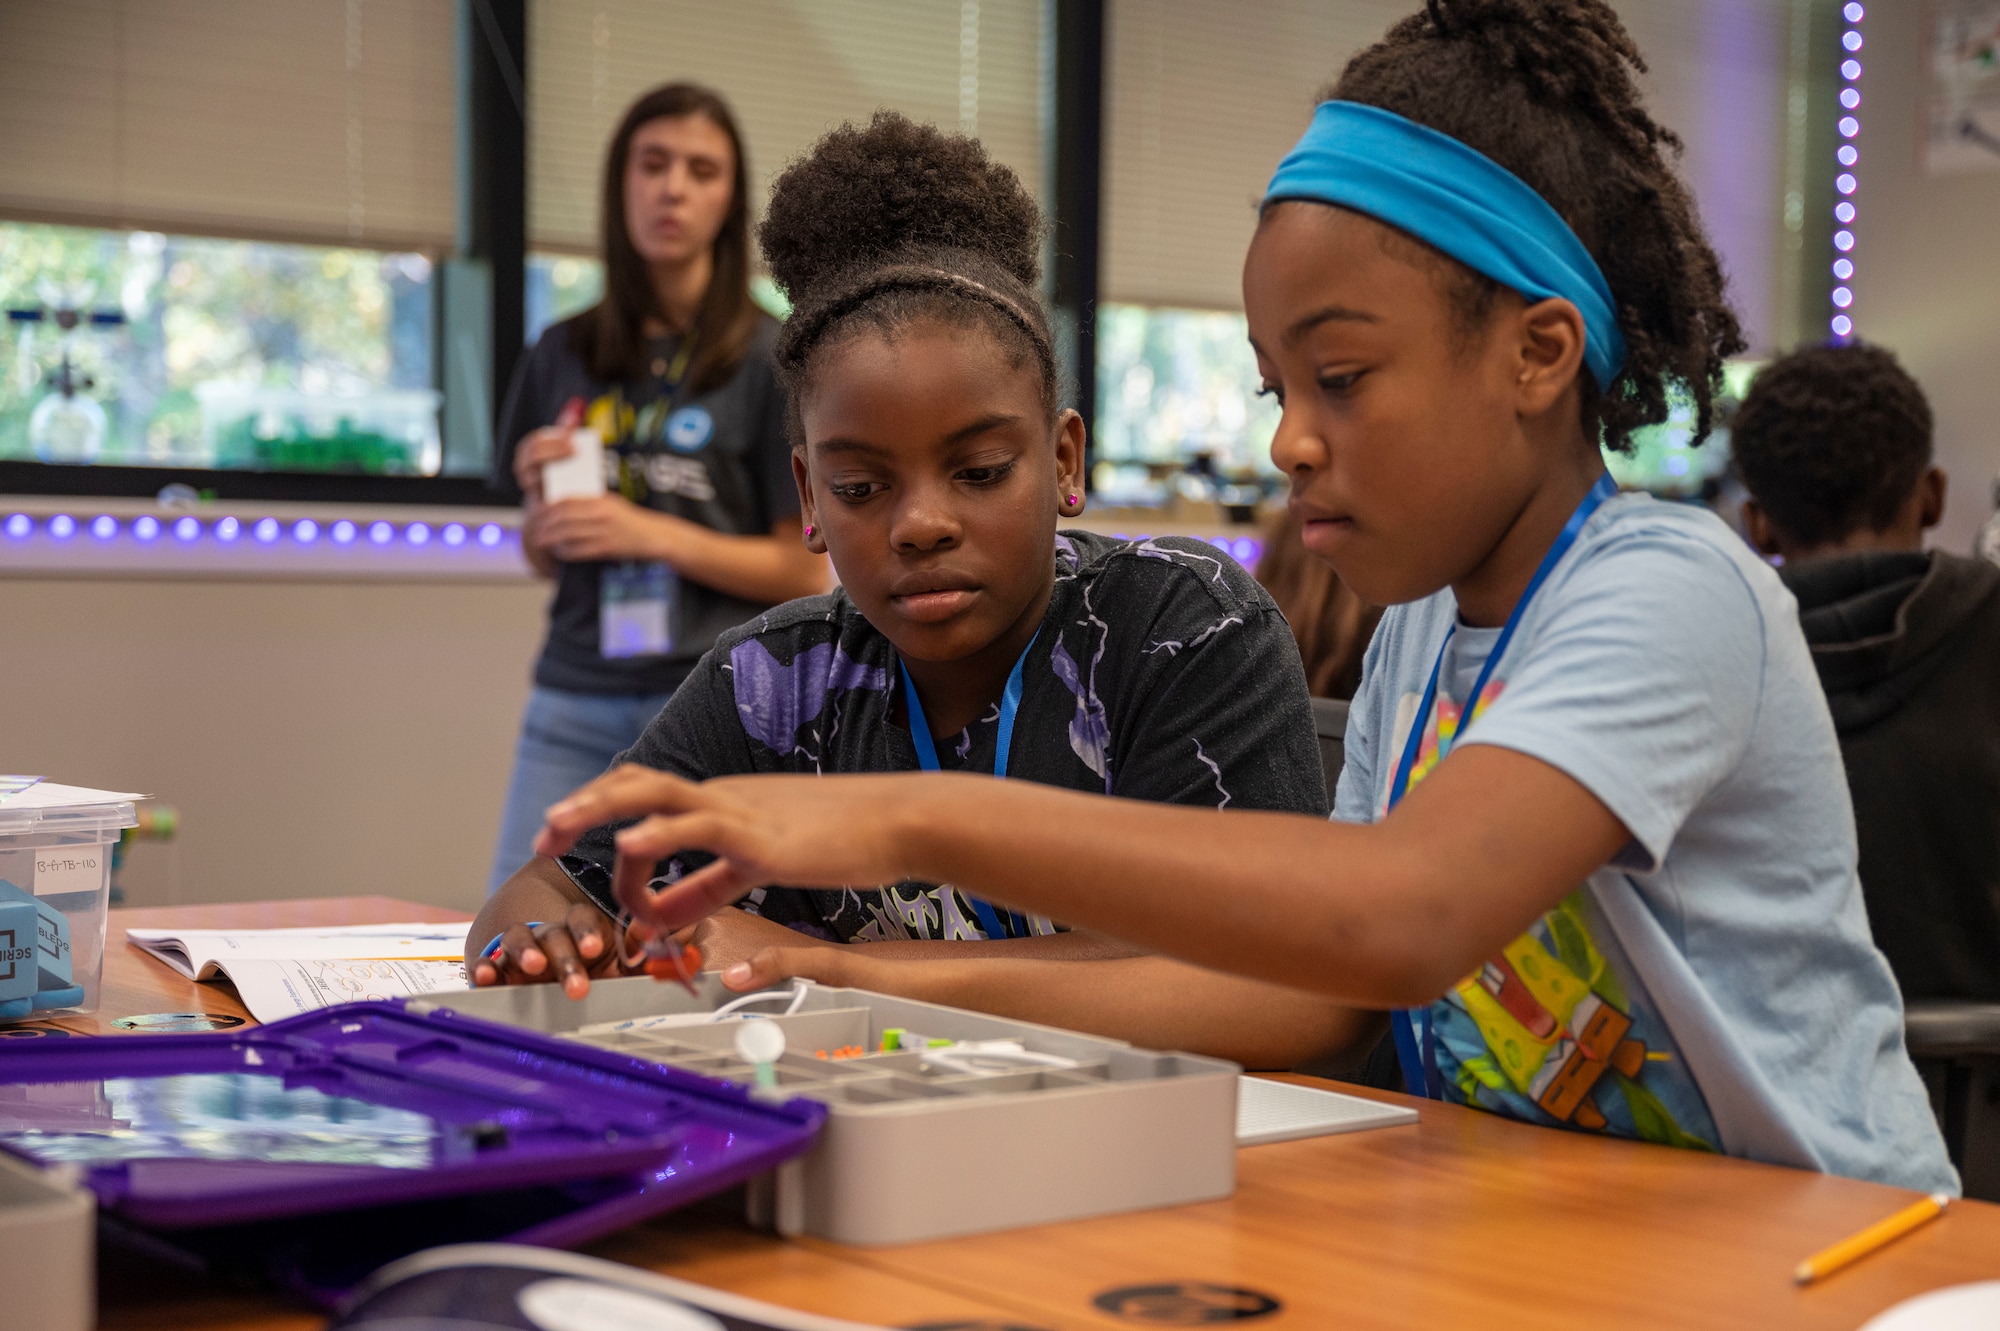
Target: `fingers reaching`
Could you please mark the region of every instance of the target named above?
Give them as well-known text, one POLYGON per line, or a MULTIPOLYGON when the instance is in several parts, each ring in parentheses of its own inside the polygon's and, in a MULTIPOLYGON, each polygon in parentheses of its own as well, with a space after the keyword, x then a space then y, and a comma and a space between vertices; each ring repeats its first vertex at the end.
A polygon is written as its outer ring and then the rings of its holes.
POLYGON ((699 804, 701 786, 672 775, 627 763, 590 782, 546 811, 545 824, 535 843, 536 853, 554 857, 566 853, 584 832, 608 822, 649 814, 682 812, 699 804))
MULTIPOLYGON (((620 903, 635 916, 665 928, 681 928, 732 905, 759 884, 746 876, 729 860, 717 859, 654 894, 642 879, 632 901, 621 894, 620 903)), ((620 865, 628 863, 621 846, 620 865)))

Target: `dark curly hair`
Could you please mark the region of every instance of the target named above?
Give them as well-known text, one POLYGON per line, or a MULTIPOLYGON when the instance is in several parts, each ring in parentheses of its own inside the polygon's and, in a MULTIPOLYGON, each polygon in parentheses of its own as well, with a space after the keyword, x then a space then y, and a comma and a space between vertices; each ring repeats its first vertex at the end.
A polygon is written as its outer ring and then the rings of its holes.
MULTIPOLYGON (((1627 350, 1622 371, 1603 391, 1588 375, 1581 377, 1585 429, 1614 451, 1629 451, 1632 430, 1667 419, 1670 385, 1681 385, 1694 400, 1697 442, 1709 433, 1724 360, 1745 347, 1737 317, 1725 301, 1722 267, 1701 229, 1693 199, 1668 160, 1682 142, 1647 115, 1632 76, 1648 67, 1607 0, 1427 0, 1425 11, 1398 22, 1380 43, 1357 54, 1320 98, 1354 101, 1386 109, 1465 143, 1516 174, 1554 207, 1596 259, 1612 292, 1627 350)), ((1500 286, 1424 244, 1422 251, 1449 274, 1447 290, 1459 326, 1470 334, 1484 327, 1500 286)))
POLYGON ((1778 528, 1806 547, 1833 544, 1865 526, 1877 532, 1888 527, 1933 460, 1933 417, 1922 390, 1888 350, 1866 343, 1804 347, 1774 362, 1759 374, 1731 423, 1731 446, 1746 487, 1778 528))
POLYGON ((1047 317, 1036 292, 1043 222, 1036 204, 1012 169, 991 160, 978 140, 917 123, 896 112, 878 111, 865 129, 848 124, 829 133, 779 177, 758 236, 774 279, 794 305, 776 346, 777 363, 796 404, 807 387, 814 352, 867 328, 888 336, 921 321, 987 328, 1009 351, 1016 366, 1033 362, 1040 376, 1044 409, 1054 418, 1059 383, 1047 317))

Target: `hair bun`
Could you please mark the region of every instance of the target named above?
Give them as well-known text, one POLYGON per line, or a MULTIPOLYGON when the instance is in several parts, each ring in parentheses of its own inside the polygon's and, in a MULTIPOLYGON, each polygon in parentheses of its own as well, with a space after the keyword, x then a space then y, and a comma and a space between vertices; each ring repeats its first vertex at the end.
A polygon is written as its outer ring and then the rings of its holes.
POLYGON ((1425 0, 1424 13, 1406 22, 1427 26, 1431 37, 1481 48, 1495 67, 1512 71, 1538 97, 1551 102, 1642 100, 1629 74, 1647 72, 1646 62, 1607 0, 1425 0))
POLYGON ((892 111, 877 111, 865 129, 846 124, 826 135, 779 176, 758 237, 774 280, 796 304, 839 273, 899 256, 949 250, 979 254, 1032 289, 1038 281, 1041 222, 1038 208, 1012 169, 991 159, 977 139, 945 132, 892 111))

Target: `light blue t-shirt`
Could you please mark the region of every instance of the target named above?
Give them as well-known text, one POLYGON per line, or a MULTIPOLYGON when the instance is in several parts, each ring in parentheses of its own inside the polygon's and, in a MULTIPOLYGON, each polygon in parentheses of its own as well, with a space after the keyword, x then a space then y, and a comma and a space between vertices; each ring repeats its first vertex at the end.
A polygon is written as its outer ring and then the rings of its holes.
MULTIPOLYGON (((1632 833, 1632 841, 1574 894, 1429 1008, 1444 1096, 1528 1121, 1594 1130, 1911 1187, 1958 1192, 1958 1183, 1903 1039, 1901 995, 1870 934, 1857 877, 1855 830, 1840 752, 1791 597, 1773 571, 1709 512, 1625 494, 1604 502, 1531 603, 1462 740, 1520 750, 1565 772, 1593 793, 1632 833)), ((1352 706, 1334 816, 1355 823, 1383 817, 1393 773, 1457 606, 1450 590, 1387 611, 1366 656, 1362 687, 1352 706)), ((1460 627, 1452 638, 1414 781, 1434 765, 1438 724, 1450 731, 1499 630, 1460 627)))

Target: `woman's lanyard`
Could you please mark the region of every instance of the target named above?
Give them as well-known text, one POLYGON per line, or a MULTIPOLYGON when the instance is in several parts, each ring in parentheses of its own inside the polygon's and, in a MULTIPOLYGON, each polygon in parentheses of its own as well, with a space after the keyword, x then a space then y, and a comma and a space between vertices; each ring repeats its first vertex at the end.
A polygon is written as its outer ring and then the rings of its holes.
MULTIPOLYGON (((1437 738, 1437 762, 1442 762, 1454 741, 1471 724, 1483 693, 1535 595, 1576 541, 1584 525, 1603 502, 1619 493, 1611 476, 1603 473, 1569 518, 1516 603, 1487 656, 1464 703, 1452 736, 1447 738, 1440 723, 1437 738)), ((1409 1094, 1440 1100, 1442 1090, 1429 1006, 1413 1010, 1397 1010, 1392 1017, 1392 1032, 1409 1094)), ((1455 614, 1438 654, 1401 755, 1389 794, 1388 807, 1393 810, 1408 790, 1427 725, 1436 702, 1441 669, 1457 626, 1455 614)))
MULTIPOLYGON (((1032 640, 1011 668, 1000 702, 997 731, 994 776, 1004 779, 1007 774, 1013 730, 1023 689, 1024 666, 1036 639, 1032 640)), ((906 666, 899 662, 905 691, 910 733, 923 771, 941 771, 934 741, 915 686, 906 666)), ((1004 924, 998 912, 989 902, 961 894, 972 908, 988 938, 996 939, 1028 935, 1026 919, 1010 911, 1004 924)))
MULTIPOLYGON (((646 505, 652 492, 644 463, 648 448, 633 429, 606 443, 617 462, 617 493, 634 504, 646 505)), ((650 375, 657 388, 650 402, 665 401, 668 421, 680 409, 682 389, 696 348, 697 332, 692 330, 681 337, 672 358, 656 357, 651 362, 650 375)), ((619 561, 628 568, 641 567, 646 561, 619 561)), ((617 399, 622 405, 627 399, 622 388, 617 399)))
POLYGON ((655 375, 663 384, 670 401, 678 406, 679 391, 685 378, 695 352, 698 334, 694 329, 681 336, 671 363, 654 362, 655 375))

